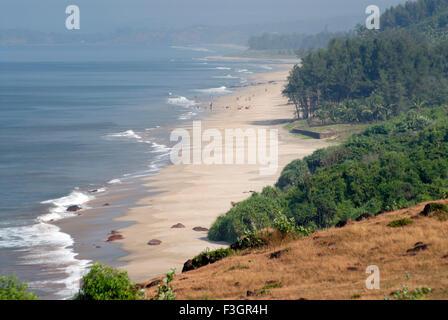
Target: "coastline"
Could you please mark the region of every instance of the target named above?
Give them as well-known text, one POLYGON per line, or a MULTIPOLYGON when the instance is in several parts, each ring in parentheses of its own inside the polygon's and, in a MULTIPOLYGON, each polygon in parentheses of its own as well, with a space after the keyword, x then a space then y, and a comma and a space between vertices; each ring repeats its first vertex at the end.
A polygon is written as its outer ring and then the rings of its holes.
MULTIPOLYGON (((201 117, 202 129, 213 128, 222 132, 226 129, 278 129, 278 168, 275 174, 263 176, 259 174, 259 165, 242 164, 222 165, 167 165, 156 175, 144 179, 144 188, 158 193, 143 197, 122 216, 116 217, 113 221, 130 224, 119 231, 125 239, 115 241, 128 254, 118 259, 123 270, 127 270, 132 280, 138 282, 162 275, 173 267, 180 273, 184 262, 207 248, 214 249, 229 245, 223 242, 219 243, 207 240, 207 231, 193 231, 195 227, 209 228, 218 216, 228 211, 231 207, 231 203, 243 200, 249 196, 251 191, 260 192, 264 186, 275 184, 284 166, 293 160, 311 154, 314 150, 330 145, 329 142, 311 139, 302 139, 293 135, 283 128, 283 124, 293 117, 294 107, 287 104, 287 99, 280 95, 291 65, 284 70, 254 75, 251 80, 255 84, 241 89, 231 94, 217 98, 213 104, 213 111, 201 117), (148 241, 154 239, 161 240, 161 245, 147 245, 148 241), (237 105, 249 106, 249 109, 237 110, 237 105), (184 224, 185 228, 171 228, 178 223, 184 224)), ((191 124, 186 123, 184 129, 191 130, 191 124)))

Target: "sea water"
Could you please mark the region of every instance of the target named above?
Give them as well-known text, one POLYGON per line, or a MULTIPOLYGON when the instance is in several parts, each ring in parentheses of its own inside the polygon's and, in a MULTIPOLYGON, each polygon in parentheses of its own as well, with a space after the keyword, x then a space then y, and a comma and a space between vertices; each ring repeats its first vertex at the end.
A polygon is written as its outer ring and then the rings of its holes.
POLYGON ((117 185, 156 174, 161 167, 168 164, 170 147, 169 132, 163 129, 172 127, 201 116, 209 102, 217 96, 230 93, 247 84, 249 74, 270 70, 273 66, 260 62, 247 62, 215 61, 204 57, 223 53, 215 48, 198 50, 190 46, 166 47, 127 47, 50 46, 46 47, 0 47, 0 275, 17 274, 20 280, 28 282, 29 288, 45 299, 68 299, 79 289, 79 280, 93 262, 88 259, 81 259, 75 250, 73 237, 59 228, 56 222, 65 219, 76 219, 77 213, 66 210, 74 204, 88 211, 92 200, 117 185))

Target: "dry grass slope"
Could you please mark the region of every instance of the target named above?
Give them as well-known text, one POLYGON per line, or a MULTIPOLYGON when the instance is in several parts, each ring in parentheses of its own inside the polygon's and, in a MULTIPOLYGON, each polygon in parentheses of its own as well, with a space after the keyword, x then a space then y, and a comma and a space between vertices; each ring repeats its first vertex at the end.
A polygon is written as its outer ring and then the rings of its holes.
MULTIPOLYGON (((242 252, 202 268, 176 275, 173 284, 178 299, 368 299, 382 299, 390 295, 404 284, 411 290, 421 287, 429 287, 434 290, 425 298, 430 299, 448 299, 448 221, 441 221, 435 217, 425 217, 420 215, 426 203, 417 206, 383 214, 358 222, 350 222, 342 228, 333 228, 316 232, 305 238, 242 252), (368 276, 365 269, 370 265, 377 265, 380 270, 380 290, 366 290, 365 281, 368 276), (402 218, 412 219, 414 222, 401 227, 388 227, 389 222, 402 218)), ((150 296, 156 292, 156 285, 147 289, 150 296)), ((448 200, 439 201, 446 204, 448 200)), ((150 281, 142 285, 148 285, 150 281)))

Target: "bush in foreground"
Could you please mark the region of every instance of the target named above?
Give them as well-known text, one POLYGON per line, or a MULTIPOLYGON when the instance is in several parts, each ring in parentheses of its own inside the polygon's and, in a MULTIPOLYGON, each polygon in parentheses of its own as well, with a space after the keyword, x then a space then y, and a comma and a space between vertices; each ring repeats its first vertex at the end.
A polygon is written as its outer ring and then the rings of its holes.
POLYGON ((20 283, 16 275, 12 275, 8 276, 0 276, 0 300, 36 300, 39 298, 33 293, 27 291, 27 284, 24 282, 20 283))
POLYGON ((99 263, 95 263, 87 274, 82 279, 82 284, 81 288, 74 298, 76 300, 137 300, 142 298, 143 294, 138 290, 136 285, 131 282, 126 271, 120 271, 116 269, 99 263))

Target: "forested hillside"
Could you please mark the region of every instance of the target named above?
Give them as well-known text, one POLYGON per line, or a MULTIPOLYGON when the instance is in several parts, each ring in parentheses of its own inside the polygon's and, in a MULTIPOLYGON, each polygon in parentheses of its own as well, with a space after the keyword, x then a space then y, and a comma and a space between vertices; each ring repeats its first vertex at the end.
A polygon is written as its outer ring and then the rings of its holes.
POLYGON ((417 32, 415 28, 422 28, 435 17, 442 17, 442 13, 432 8, 443 8, 447 1, 435 0, 420 0, 413 5, 409 4, 388 10, 382 16, 383 27, 380 31, 358 28, 358 36, 349 38, 336 38, 331 40, 327 48, 314 51, 303 58, 303 67, 296 66, 291 72, 284 94, 295 104, 298 118, 309 119, 314 118, 321 123, 373 122, 389 119, 413 108, 419 109, 430 106, 436 106, 448 102, 448 40, 444 39, 434 41, 423 32, 417 32), (410 22, 415 18, 415 22, 411 27, 410 22))
POLYGON ((232 241, 246 233, 272 226, 275 220, 285 215, 299 226, 313 230, 327 227, 368 214, 374 215, 380 212, 394 210, 430 200, 448 197, 448 108, 448 40, 428 41, 424 34, 414 34, 398 25, 406 20, 397 19, 409 10, 409 16, 425 21, 440 13, 448 1, 432 0, 419 0, 415 4, 389 10, 384 14, 388 21, 398 20, 383 31, 360 30, 357 37, 331 40, 327 48, 312 52, 303 59, 303 67, 295 66, 291 73, 284 93, 296 105, 297 117, 321 123, 372 123, 363 133, 354 135, 341 145, 319 150, 301 160, 294 161, 285 167, 275 187, 266 187, 260 194, 256 193, 246 200, 236 204, 225 214, 219 217, 209 231, 209 239, 232 241))

